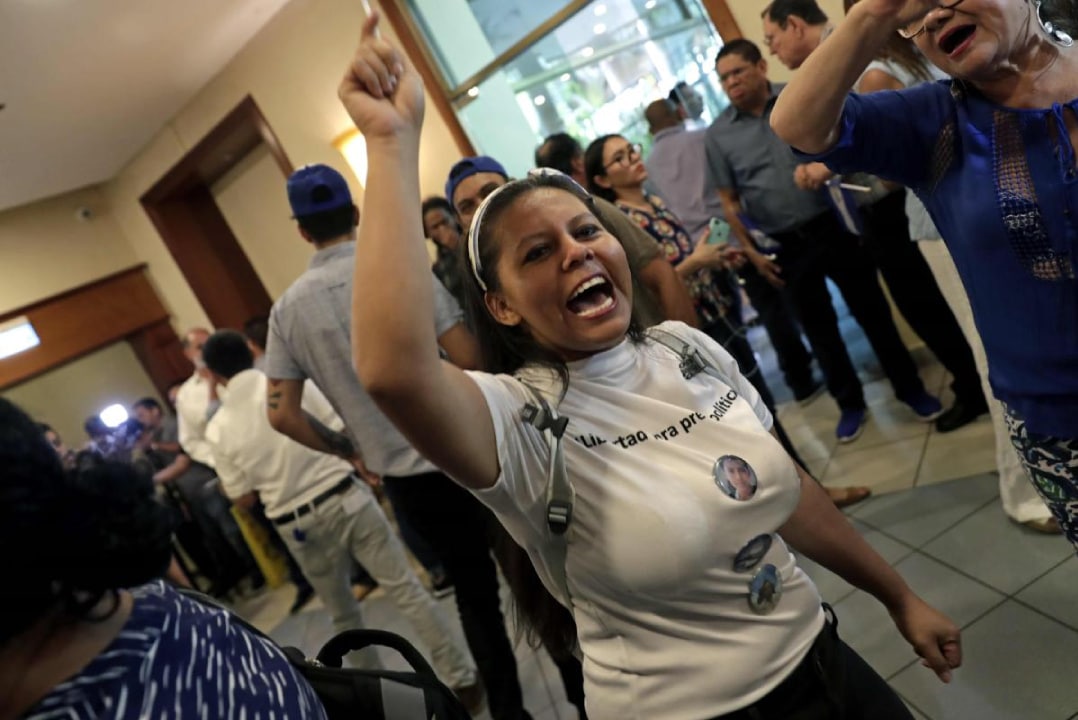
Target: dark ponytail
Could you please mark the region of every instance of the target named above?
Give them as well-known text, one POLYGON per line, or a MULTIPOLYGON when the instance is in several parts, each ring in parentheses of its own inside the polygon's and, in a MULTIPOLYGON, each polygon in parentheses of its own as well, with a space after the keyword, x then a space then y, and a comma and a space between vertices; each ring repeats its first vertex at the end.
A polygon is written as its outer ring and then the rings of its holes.
POLYGON ((516 626, 533 650, 543 646, 557 659, 565 659, 572 655, 578 647, 577 628, 571 612, 557 601, 547 590, 540 580, 526 551, 513 540, 500 524, 496 524, 495 553, 511 591, 513 599, 512 607, 516 626))
POLYGON ((604 188, 596 183, 595 178, 606 175, 606 169, 603 162, 603 156, 605 145, 610 139, 622 137, 616 134, 608 134, 598 138, 591 143, 586 150, 584 159, 587 178, 587 189, 593 195, 612 203, 617 200, 616 192, 611 188, 604 188))

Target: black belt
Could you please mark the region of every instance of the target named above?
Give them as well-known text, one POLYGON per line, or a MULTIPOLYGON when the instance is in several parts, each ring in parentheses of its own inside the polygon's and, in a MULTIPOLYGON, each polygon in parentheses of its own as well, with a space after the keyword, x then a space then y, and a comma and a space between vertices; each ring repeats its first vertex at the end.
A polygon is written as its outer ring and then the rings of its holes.
POLYGON ((273 523, 278 526, 285 525, 295 521, 309 513, 323 503, 335 496, 342 493, 355 486, 355 476, 350 474, 336 485, 320 494, 310 501, 302 505, 294 510, 279 517, 271 519, 273 523))

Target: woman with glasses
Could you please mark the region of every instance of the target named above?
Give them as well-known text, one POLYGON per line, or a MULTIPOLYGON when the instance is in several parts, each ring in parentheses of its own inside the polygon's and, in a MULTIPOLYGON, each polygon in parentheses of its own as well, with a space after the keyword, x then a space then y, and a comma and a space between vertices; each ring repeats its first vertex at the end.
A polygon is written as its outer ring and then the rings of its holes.
MULTIPOLYGON (((690 237, 679 219, 660 198, 643 188, 649 174, 643 162, 640 144, 631 143, 621 135, 605 135, 588 145, 584 159, 589 191, 594 195, 613 203, 656 240, 681 279, 688 287, 703 329, 714 336, 713 326, 723 324, 724 318, 737 308, 736 324, 740 326, 739 305, 731 279, 724 271, 729 263, 744 259, 739 252, 724 244, 712 244, 690 237)), ((748 374, 752 368, 742 368, 748 374)))
POLYGON ((785 455, 770 431, 773 419, 730 355, 708 336, 672 321, 658 327, 691 344, 695 352, 655 332, 644 333, 633 316, 630 272, 622 247, 596 215, 592 197, 566 176, 553 172, 507 183, 486 198, 475 213, 466 247, 467 303, 489 372, 466 372, 438 360, 432 321, 433 304, 419 214, 418 152, 424 99, 420 78, 401 53, 376 35, 378 15, 370 16, 338 94, 366 139, 372 173, 381 180, 368 189, 357 246, 352 321, 355 369, 368 392, 417 448, 487 505, 529 556, 546 588, 572 611, 583 661, 588 715, 599 720, 707 720, 713 718, 910 718, 909 713, 890 687, 837 637, 835 623, 787 547, 787 542, 880 598, 913 646, 945 681, 961 660, 958 628, 923 602, 861 537, 815 483, 785 455), (755 471, 757 489, 745 500, 734 500, 721 488, 719 459, 734 454, 755 471), (546 492, 564 480, 576 488, 570 503, 550 506, 546 492), (549 414, 522 416, 526 405, 556 409, 563 419, 546 426, 549 414))
POLYGON ((920 196, 950 250, 967 291, 986 352, 992 389, 1004 406, 1011 439, 1036 488, 1078 550, 1078 223, 1078 170, 1075 150, 1078 134, 1078 51, 1071 36, 1049 18, 1039 0, 966 0, 938 3, 921 0, 863 0, 852 7, 845 21, 807 61, 779 99, 771 118, 775 131, 796 148, 842 172, 865 170, 909 186, 920 196), (955 80, 860 96, 847 94, 871 60, 894 33, 913 40, 922 54, 955 80))
MULTIPOLYGON (((718 342, 737 360, 740 372, 751 381, 771 414, 777 412, 774 399, 746 336, 747 328, 742 321, 740 296, 733 277, 727 271, 728 267, 741 265, 745 260, 744 255, 727 244, 707 242, 708 233, 697 239, 690 237, 681 221, 657 195, 648 192, 643 188, 648 176, 639 144, 633 144, 620 135, 605 135, 592 142, 586 150, 584 159, 589 191, 595 196, 613 203, 658 242, 679 277, 686 285, 693 300, 702 330, 718 342)), ((843 488, 832 491, 834 499, 843 506, 867 498, 868 488, 843 488)), ((775 420, 775 431, 786 452, 803 467, 808 467, 796 450, 781 424, 775 420)))
MULTIPOLYGON (((951 257, 923 203, 912 193, 906 192, 905 211, 908 218, 909 238, 913 239, 924 256, 938 285, 971 347, 983 393, 982 401, 986 401, 995 436, 996 458, 1001 504, 1009 519, 1035 531, 1047 534, 1058 534, 1063 531, 1033 486, 1011 443, 1002 405, 993 396, 988 380, 988 368, 983 344, 975 324, 966 292, 958 275, 951 257)), ((925 58, 912 41, 894 32, 883 45, 856 85, 855 90, 861 94, 889 90, 898 90, 927 82, 946 80, 947 76, 925 58)), ((859 0, 844 0, 847 14, 859 0)), ((892 228, 891 234, 902 231, 892 228)))

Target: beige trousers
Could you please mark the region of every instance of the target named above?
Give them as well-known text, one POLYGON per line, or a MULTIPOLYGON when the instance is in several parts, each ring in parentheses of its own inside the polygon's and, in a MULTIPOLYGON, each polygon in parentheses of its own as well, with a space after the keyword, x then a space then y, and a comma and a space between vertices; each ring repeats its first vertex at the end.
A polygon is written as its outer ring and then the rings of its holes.
POLYGON ((997 469, 999 474, 999 490, 1003 508, 1008 516, 1018 522, 1047 519, 1052 516, 1034 488, 1013 446, 1005 423, 1002 405, 993 395, 988 382, 988 367, 985 351, 975 324, 969 301, 952 258, 944 242, 937 240, 925 240, 917 243, 933 274, 939 287, 972 349, 988 402, 995 436, 997 469))

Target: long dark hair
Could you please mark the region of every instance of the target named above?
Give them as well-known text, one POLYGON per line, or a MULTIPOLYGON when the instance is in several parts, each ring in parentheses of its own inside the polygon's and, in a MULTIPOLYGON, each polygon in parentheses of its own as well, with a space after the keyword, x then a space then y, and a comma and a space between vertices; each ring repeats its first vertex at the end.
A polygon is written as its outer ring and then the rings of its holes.
POLYGON ((603 176, 607 174, 603 159, 605 144, 611 139, 623 137, 617 134, 607 134, 596 139, 586 149, 584 159, 587 178, 587 189, 594 195, 614 203, 617 199, 616 192, 611 188, 605 188, 597 184, 595 180, 596 176, 603 176))
MULTIPOLYGON (((876 59, 893 62, 903 68, 919 81, 926 82, 933 80, 928 61, 920 52, 912 41, 902 37, 897 33, 891 33, 884 45, 880 48, 876 59)), ((844 0, 845 11, 847 15, 852 7, 859 0, 844 0)))
POLYGON ((101 600, 123 588, 143 584, 165 573, 171 553, 172 514, 154 499, 152 481, 129 466, 105 461, 89 453, 81 454, 75 470, 65 472, 60 458, 34 422, 15 405, 0 397, 0 547, 7 548, 7 579, 0 588, 0 646, 58 608, 66 619, 84 619, 101 600))
POLYGON ((512 610, 518 631, 533 650, 543 646, 556 658, 565 659, 572 655, 578 647, 577 628, 571 612, 554 598, 542 583, 526 551, 518 545, 500 524, 495 523, 494 542, 495 555, 510 588, 513 597, 512 610))
MULTIPOLYGON (((554 598, 542 584, 526 552, 500 528, 496 552, 514 598, 515 615, 533 647, 540 643, 557 657, 568 657, 577 647, 576 627, 571 613, 554 598)), ((484 292, 471 271, 468 242, 461 242, 461 267, 467 268, 468 277, 464 284, 464 303, 469 325, 475 332, 481 349, 483 365, 488 372, 511 374, 528 364, 549 367, 559 375, 564 390, 568 388, 569 376, 565 361, 540 345, 522 327, 502 325, 492 317, 484 301, 484 292)), ((575 182, 563 175, 539 175, 516 181, 493 197, 485 211, 479 229, 478 244, 482 279, 490 292, 499 289, 499 279, 495 270, 499 257, 499 219, 515 202, 530 193, 543 188, 558 188, 581 200, 608 231, 612 232, 595 209, 593 200, 575 182)), ((632 341, 639 342, 645 337, 634 310, 627 333, 632 341)))

